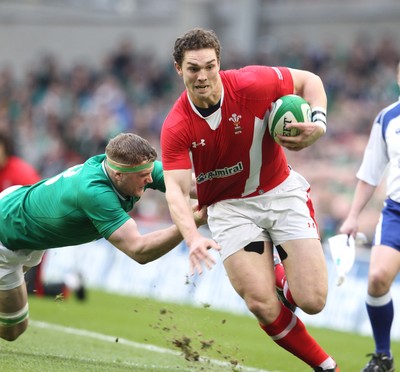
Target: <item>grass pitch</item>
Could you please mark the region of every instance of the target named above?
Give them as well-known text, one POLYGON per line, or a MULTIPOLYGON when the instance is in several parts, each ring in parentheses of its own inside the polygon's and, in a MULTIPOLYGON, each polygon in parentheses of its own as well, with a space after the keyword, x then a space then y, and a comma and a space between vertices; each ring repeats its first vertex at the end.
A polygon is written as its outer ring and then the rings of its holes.
MULTIPOLYGON (((86 303, 81 303, 72 298, 66 300, 30 297, 31 324, 27 332, 14 342, 10 343, 0 340, 0 371, 26 372, 91 371, 95 372, 132 371, 197 371, 298 372, 310 372, 309 367, 271 341, 258 326, 254 318, 216 311, 208 307, 199 308, 160 302, 143 298, 127 297, 91 290, 86 303)), ((334 356, 343 372, 359 371, 367 361, 365 354, 374 350, 372 338, 332 330, 309 328, 310 332, 330 354, 334 356)), ((400 355, 400 342, 394 342, 392 349, 394 356, 400 355)))

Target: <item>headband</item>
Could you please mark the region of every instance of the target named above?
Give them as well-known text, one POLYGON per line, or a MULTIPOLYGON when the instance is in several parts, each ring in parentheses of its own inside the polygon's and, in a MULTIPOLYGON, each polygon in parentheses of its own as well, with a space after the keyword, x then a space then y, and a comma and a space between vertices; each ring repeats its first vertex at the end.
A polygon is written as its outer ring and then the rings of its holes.
POLYGON ((106 157, 106 160, 109 167, 114 170, 119 172, 126 173, 132 173, 139 172, 143 170, 148 169, 152 167, 154 163, 153 161, 139 165, 135 166, 132 166, 127 164, 119 163, 110 159, 110 158, 106 157))

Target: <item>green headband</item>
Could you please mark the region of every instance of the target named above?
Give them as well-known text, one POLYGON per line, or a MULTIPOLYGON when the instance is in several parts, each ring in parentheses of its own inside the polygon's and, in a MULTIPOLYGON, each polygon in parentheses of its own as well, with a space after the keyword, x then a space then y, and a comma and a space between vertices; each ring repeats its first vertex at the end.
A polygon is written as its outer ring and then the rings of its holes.
POLYGON ((130 166, 126 165, 126 166, 122 164, 114 162, 115 164, 112 163, 113 161, 107 158, 106 160, 109 167, 114 170, 124 173, 132 173, 139 172, 143 170, 151 168, 153 166, 154 162, 150 162, 135 166, 130 166), (120 165, 115 165, 118 164, 120 165), (121 165, 123 166, 118 166, 121 165))

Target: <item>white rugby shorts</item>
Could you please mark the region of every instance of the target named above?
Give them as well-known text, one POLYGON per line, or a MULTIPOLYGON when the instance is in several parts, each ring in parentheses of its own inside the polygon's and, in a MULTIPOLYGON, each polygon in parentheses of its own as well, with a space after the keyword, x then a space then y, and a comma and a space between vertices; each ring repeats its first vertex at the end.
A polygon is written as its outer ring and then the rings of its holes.
POLYGON ((247 198, 223 200, 208 207, 208 224, 213 238, 221 247, 220 253, 223 260, 246 246, 250 243, 256 241, 271 241, 275 246, 290 240, 313 238, 319 239, 318 227, 314 219, 314 212, 311 200, 309 196, 310 184, 299 174, 292 170, 290 174, 286 180, 273 189, 261 195, 247 198))
POLYGON ((23 267, 32 267, 38 265, 41 261, 45 251, 43 250, 38 251, 28 250, 22 250, 12 251, 6 248, 0 242, 0 290, 9 290, 20 286, 24 281, 24 276, 23 267))

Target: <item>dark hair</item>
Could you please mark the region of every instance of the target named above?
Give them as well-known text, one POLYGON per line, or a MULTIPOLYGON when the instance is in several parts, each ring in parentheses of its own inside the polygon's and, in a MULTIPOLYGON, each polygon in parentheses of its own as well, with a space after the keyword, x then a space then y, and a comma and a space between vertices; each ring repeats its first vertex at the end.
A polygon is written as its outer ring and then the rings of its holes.
POLYGON ((105 152, 108 158, 120 163, 125 164, 137 165, 146 162, 154 161, 157 157, 157 153, 156 151, 147 140, 133 133, 122 133, 111 139, 106 147, 105 152))
POLYGON ((200 28, 196 28, 187 32, 182 36, 178 38, 175 42, 174 50, 173 54, 174 60, 179 66, 182 66, 183 61, 184 57, 184 53, 191 50, 210 49, 214 49, 216 53, 217 59, 220 62, 220 56, 221 48, 220 43, 217 36, 213 30, 207 30, 200 28))

